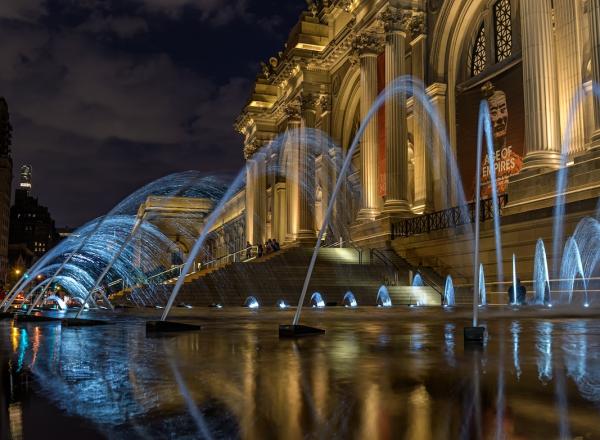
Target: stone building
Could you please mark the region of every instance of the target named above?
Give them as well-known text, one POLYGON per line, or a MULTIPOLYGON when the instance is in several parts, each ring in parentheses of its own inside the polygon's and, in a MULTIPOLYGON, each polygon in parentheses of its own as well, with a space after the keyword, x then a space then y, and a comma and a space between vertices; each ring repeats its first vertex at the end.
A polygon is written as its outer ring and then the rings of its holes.
POLYGON ((12 129, 10 123, 8 108, 5 99, 0 97, 0 286, 7 282, 8 260, 8 251, 9 233, 10 211, 12 176, 11 137, 12 129))
MULTIPOLYGON (((244 152, 247 162, 247 183, 245 191, 245 228, 247 239, 256 244, 274 236, 284 243, 315 239, 340 168, 361 125, 384 88, 401 75, 410 75, 417 81, 413 87, 389 96, 365 127, 352 161, 353 167, 341 187, 360 189, 341 196, 333 211, 333 224, 344 214, 350 216, 349 226, 340 233, 360 246, 375 247, 389 245, 416 265, 427 264, 445 272, 450 265, 458 272, 469 267, 468 251, 449 251, 459 243, 460 225, 448 220, 451 208, 474 200, 476 171, 482 174, 482 198, 491 198, 490 166, 494 165, 503 212, 503 244, 507 254, 525 238, 532 241, 530 219, 535 219, 542 238, 550 240, 558 174, 566 167, 566 232, 572 231, 576 220, 593 211, 600 191, 600 96, 592 94, 593 83, 600 84, 600 0, 327 0, 311 1, 279 52, 262 65, 251 95, 235 126, 244 138, 244 152), (479 104, 484 99, 490 106, 495 155, 477 164, 476 151, 479 104), (302 132, 315 128, 325 133, 333 140, 315 148, 304 139, 302 132), (430 115, 439 117, 441 128, 430 115)), ((494 255, 489 225, 482 230, 484 264, 488 254, 494 255)))

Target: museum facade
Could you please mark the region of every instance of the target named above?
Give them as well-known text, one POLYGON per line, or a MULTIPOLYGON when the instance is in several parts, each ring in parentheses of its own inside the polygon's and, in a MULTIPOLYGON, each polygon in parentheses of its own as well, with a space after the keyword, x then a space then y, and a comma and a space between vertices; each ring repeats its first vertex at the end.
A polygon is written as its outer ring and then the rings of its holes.
MULTIPOLYGON (((414 78, 413 89, 390 95, 364 128, 332 215, 332 224, 342 224, 329 239, 351 240, 359 246, 377 247, 393 241, 397 250, 407 258, 414 251, 404 245, 431 240, 431 235, 413 239, 411 231, 432 233, 431 226, 424 230, 421 224, 439 221, 440 213, 474 199, 476 171, 482 172, 482 197, 491 197, 490 168, 494 166, 504 217, 537 212, 536 217, 551 221, 559 169, 569 167, 566 183, 567 215, 574 210, 583 215, 593 211, 600 191, 600 96, 593 93, 593 84, 600 84, 600 0, 407 0, 401 1, 326 0, 310 3, 279 52, 263 63, 249 99, 235 125, 244 138, 247 177, 243 206, 237 211, 236 229, 243 218, 246 239, 254 244, 276 237, 282 244, 314 240, 323 218, 342 164, 355 137, 380 93, 396 79, 406 74, 414 78), (476 153, 479 104, 486 99, 491 113, 494 153, 477 164, 476 153), (314 130, 324 134, 320 146, 301 134, 314 130), (441 121, 445 134, 431 117, 432 113, 441 121), (464 188, 464 200, 459 197, 458 187, 464 188)), ((438 229, 454 225, 442 224, 438 229)))

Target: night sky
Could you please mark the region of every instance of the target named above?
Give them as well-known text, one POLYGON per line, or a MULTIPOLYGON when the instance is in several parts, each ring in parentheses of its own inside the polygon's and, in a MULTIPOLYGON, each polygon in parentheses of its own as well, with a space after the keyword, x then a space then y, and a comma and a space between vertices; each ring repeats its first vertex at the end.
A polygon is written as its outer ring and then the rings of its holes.
POLYGON ((260 62, 282 50, 287 35, 307 3, 300 0, 0 0, 0 96, 5 96, 9 105, 14 132, 12 149, 16 177, 21 164, 33 165, 33 192, 50 210, 58 226, 76 226, 107 211, 122 198, 144 184, 170 173, 192 169, 218 174, 236 174, 243 164, 241 135, 234 132, 233 125, 249 95, 260 62))

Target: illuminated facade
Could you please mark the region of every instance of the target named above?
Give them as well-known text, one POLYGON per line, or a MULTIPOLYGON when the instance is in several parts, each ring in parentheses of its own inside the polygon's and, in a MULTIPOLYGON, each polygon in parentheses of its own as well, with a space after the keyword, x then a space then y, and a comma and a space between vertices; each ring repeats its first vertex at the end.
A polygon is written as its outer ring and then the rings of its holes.
MULTIPOLYGON (((312 3, 293 29, 283 50, 263 64, 250 98, 235 126, 244 137, 244 152, 247 160, 246 235, 253 244, 274 237, 285 243, 315 238, 337 176, 331 163, 341 163, 359 127, 381 91, 398 76, 411 75, 424 84, 424 90, 444 124, 461 177, 453 176, 443 146, 422 104, 409 93, 396 95, 372 118, 363 135, 353 161, 354 169, 344 186, 361 188, 358 193, 341 199, 333 214, 351 211, 350 238, 359 245, 378 246, 392 239, 395 221, 438 212, 460 203, 454 189, 461 178, 467 202, 473 199, 476 164, 476 142, 479 102, 487 98, 491 110, 499 193, 509 195, 505 214, 532 211, 553 206, 558 168, 569 165, 567 203, 587 202, 586 211, 600 192, 598 152, 600 148, 600 97, 593 98, 592 83, 600 83, 600 0, 538 0, 394 1, 326 0, 312 3), (290 129, 322 129, 340 148, 307 153, 307 147, 290 136, 282 150, 268 146, 290 129), (565 155, 561 155, 561 142, 571 132, 565 155), (570 111, 576 94, 582 96, 576 112, 570 111)), ((484 196, 491 194, 487 157, 481 165, 484 196)))

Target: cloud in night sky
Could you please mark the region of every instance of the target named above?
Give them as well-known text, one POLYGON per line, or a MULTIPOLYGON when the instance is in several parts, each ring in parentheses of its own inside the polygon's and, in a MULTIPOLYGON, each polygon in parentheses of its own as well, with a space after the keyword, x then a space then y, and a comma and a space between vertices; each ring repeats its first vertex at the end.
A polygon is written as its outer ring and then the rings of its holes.
POLYGON ((106 211, 123 197, 143 184, 172 172, 195 169, 211 173, 235 174, 243 164, 241 137, 233 131, 232 125, 248 96, 257 69, 249 68, 281 49, 287 31, 294 23, 303 7, 303 2, 292 2, 285 7, 279 2, 250 1, 240 0, 225 4, 220 0, 47 0, 2 0, 0 7, 0 96, 5 96, 9 104, 14 131, 13 156, 16 169, 24 163, 32 164, 34 171, 34 192, 50 209, 58 224, 75 226, 106 211), (269 32, 255 32, 257 26, 269 32))

